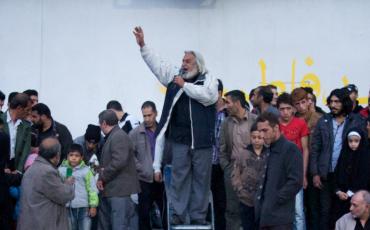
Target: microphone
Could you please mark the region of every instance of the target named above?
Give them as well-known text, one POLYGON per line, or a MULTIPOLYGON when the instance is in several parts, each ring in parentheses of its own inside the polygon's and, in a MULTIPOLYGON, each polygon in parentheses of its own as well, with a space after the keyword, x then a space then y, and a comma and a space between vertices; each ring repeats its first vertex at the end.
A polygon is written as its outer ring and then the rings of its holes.
POLYGON ((72 171, 73 173, 72 168, 68 167, 67 167, 66 172, 66 178, 68 178, 72 176, 72 171))
POLYGON ((175 77, 178 76, 183 78, 183 77, 186 73, 185 69, 181 68, 180 67, 178 75, 175 75, 173 78, 172 82, 173 86, 170 88, 174 88, 172 89, 176 88, 176 86, 178 85, 174 84, 175 77))
POLYGON ((184 68, 180 68, 179 71, 178 75, 181 77, 183 77, 186 73, 185 69, 184 68))

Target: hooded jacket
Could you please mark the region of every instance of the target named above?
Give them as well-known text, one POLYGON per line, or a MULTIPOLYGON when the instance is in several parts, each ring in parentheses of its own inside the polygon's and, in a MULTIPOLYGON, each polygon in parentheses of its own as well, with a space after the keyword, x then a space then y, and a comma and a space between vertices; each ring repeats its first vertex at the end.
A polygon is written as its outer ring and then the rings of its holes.
POLYGON ((85 164, 83 160, 81 162, 77 167, 72 168, 67 160, 64 160, 58 170, 63 179, 67 178, 66 177, 68 167, 72 169, 72 175, 75 179, 75 196, 73 200, 67 204, 67 207, 77 208, 86 207, 97 207, 99 202, 97 193, 98 193, 94 176, 89 167, 85 164))

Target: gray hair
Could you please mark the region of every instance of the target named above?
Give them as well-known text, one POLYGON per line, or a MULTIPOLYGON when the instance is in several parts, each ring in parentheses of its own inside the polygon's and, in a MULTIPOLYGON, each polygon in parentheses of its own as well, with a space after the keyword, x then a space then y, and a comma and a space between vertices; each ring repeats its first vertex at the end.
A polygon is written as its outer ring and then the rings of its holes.
POLYGON ((191 50, 187 50, 189 51, 185 51, 185 54, 189 54, 188 53, 192 54, 195 58, 196 63, 198 68, 198 70, 200 74, 204 74, 208 73, 208 71, 205 65, 205 62, 203 57, 199 52, 191 50))
POLYGON ((39 148, 39 155, 47 160, 49 160, 53 158, 57 155, 61 153, 61 145, 57 138, 53 137, 49 137, 51 138, 47 138, 42 141, 39 148))
POLYGON ((355 193, 358 194, 362 195, 363 199, 365 202, 366 203, 369 205, 370 205, 370 195, 369 191, 364 190, 360 190, 357 192, 355 193))
POLYGON ((107 125, 112 126, 114 126, 118 124, 118 119, 116 114, 113 110, 109 109, 108 109, 101 112, 98 117, 99 117, 99 124, 101 124, 105 121, 107 125))

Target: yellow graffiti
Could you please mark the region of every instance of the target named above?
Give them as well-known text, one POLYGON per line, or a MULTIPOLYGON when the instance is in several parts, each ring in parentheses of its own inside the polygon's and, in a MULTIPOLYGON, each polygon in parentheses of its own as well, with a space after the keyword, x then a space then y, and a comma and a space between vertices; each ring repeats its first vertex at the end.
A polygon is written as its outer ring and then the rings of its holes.
POLYGON ((308 57, 305 59, 305 63, 309 66, 312 66, 314 62, 312 58, 313 57, 308 57))
POLYGON ((305 75, 304 76, 300 84, 301 87, 311 87, 315 93, 316 95, 320 95, 321 91, 320 92, 321 87, 319 78, 318 77, 318 76, 313 73, 309 73, 305 75))
POLYGON ((280 93, 286 91, 286 86, 284 82, 280 81, 273 81, 269 84, 275 85, 278 89, 279 94, 280 93))
MULTIPOLYGON (((318 99, 318 101, 320 97, 324 105, 326 102, 326 92, 322 88, 319 76, 312 72, 309 72, 303 76, 300 82, 300 87, 311 87, 315 94, 318 99)), ((270 84, 275 85, 278 89, 279 92, 283 92, 287 90, 287 84, 290 84, 279 80, 273 81, 268 83, 266 74, 267 66, 266 62, 261 58, 258 63, 260 67, 261 73, 261 85, 265 85, 270 84)), ((296 86, 296 61, 297 60, 293 59, 292 64, 292 69, 291 67, 292 72, 290 85, 292 91, 296 86)), ((307 57, 304 62, 308 67, 312 67, 314 65, 314 61, 312 57, 307 57)), ((367 104, 368 97, 358 97, 359 104, 367 104)), ((341 79, 344 86, 348 85, 350 81, 348 80, 347 76, 343 75, 341 79)))
POLYGON ((292 66, 292 79, 291 77, 292 86, 293 90, 295 87, 295 73, 296 69, 295 71, 296 65, 296 61, 297 60, 293 59, 292 66))
POLYGON ((264 60, 262 58, 259 62, 259 63, 261 70, 261 76, 262 78, 261 85, 265 85, 267 84, 266 75, 266 64, 264 60))
POLYGON ((349 84, 349 79, 348 81, 347 76, 344 75, 342 78, 343 85, 345 86, 349 84))
POLYGON ((164 87, 161 83, 159 86, 160 93, 161 92, 163 94, 165 94, 167 89, 168 88, 164 87))

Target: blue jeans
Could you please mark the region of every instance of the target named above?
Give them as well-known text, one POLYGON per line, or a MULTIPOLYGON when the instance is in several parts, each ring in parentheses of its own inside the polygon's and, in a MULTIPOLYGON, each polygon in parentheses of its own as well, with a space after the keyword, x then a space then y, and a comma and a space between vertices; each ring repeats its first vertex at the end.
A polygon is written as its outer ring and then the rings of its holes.
POLYGON ((303 192, 303 188, 297 193, 295 203, 295 217, 293 225, 293 229, 296 230, 306 230, 306 224, 304 210, 304 201, 303 192))
POLYGON ((89 216, 89 208, 82 207, 84 208, 69 208, 69 217, 70 229, 73 230, 90 230, 91 228, 91 219, 89 216))

